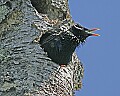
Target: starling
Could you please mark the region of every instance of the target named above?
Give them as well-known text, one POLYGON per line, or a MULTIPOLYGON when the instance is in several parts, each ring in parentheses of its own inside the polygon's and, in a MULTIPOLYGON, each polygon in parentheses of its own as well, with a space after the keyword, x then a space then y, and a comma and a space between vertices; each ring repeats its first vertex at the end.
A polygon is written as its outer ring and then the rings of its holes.
POLYGON ((99 36, 99 34, 92 33, 97 30, 98 30, 98 28, 88 29, 84 27, 79 24, 74 24, 69 30, 65 32, 60 32, 62 33, 58 34, 51 32, 47 32, 41 36, 43 37, 40 38, 40 42, 38 43, 40 43, 42 48, 44 48, 44 51, 47 52, 49 58, 51 58, 53 62, 54 62, 60 65, 66 65, 71 61, 72 55, 76 48, 80 44, 84 43, 87 37, 92 36, 99 36))

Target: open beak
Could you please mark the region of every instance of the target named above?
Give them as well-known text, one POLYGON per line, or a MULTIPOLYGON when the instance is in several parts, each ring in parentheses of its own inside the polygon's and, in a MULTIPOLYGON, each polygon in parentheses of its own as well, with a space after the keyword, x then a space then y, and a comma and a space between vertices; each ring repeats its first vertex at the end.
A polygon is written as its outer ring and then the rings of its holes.
POLYGON ((89 32, 93 32, 99 30, 101 29, 99 28, 94 28, 89 30, 91 31, 89 32))
POLYGON ((90 36, 101 36, 98 34, 93 34, 90 36))
POLYGON ((97 28, 92 28, 94 29, 90 29, 89 32, 91 32, 91 36, 101 36, 98 34, 92 33, 94 32, 101 29, 97 28))

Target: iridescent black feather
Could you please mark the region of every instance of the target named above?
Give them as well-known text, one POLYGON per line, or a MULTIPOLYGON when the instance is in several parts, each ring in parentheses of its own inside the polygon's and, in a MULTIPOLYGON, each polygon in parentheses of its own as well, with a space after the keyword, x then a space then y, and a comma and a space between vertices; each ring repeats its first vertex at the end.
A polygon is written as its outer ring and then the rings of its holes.
POLYGON ((88 34, 84 31, 88 31, 88 29, 83 27, 78 24, 76 24, 72 26, 69 30, 65 32, 61 32, 60 34, 56 34, 55 32, 47 32, 44 34, 42 36, 40 40, 41 47, 44 48, 44 51, 47 52, 49 58, 53 59, 51 60, 53 61, 61 65, 61 64, 65 64, 66 65, 71 61, 72 55, 78 45, 84 43, 86 38, 90 35, 88 34))

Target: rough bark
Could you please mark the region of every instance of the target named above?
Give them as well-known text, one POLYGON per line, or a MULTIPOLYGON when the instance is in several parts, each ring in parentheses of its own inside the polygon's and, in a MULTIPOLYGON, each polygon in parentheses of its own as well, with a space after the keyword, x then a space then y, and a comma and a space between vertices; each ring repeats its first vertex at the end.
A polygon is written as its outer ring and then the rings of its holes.
POLYGON ((0 96, 72 96, 74 95, 74 91, 80 89, 82 85, 81 81, 83 76, 83 67, 81 63, 78 59, 75 53, 73 55, 72 60, 68 66, 61 68, 60 68, 59 64, 54 63, 51 59, 47 57, 47 55, 37 42, 37 41, 41 35, 42 34, 48 30, 55 30, 59 29, 62 31, 69 29, 70 25, 74 23, 71 18, 69 11, 68 4, 68 0, 14 0, 0 0, 0 96))

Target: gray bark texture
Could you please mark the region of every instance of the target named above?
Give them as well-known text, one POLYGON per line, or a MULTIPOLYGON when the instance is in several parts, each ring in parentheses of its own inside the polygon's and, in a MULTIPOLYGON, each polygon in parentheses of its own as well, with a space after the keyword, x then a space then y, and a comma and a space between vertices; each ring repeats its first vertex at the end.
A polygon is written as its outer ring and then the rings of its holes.
POLYGON ((0 96, 74 96, 74 91, 80 89, 81 89, 82 83, 81 81, 83 77, 83 68, 82 64, 78 59, 75 53, 74 53, 72 57, 72 61, 65 67, 60 67, 59 64, 54 63, 51 59, 47 57, 47 53, 41 48, 39 43, 38 42, 39 39, 41 35, 49 30, 53 30, 59 32, 63 32, 69 29, 70 25, 74 23, 70 15, 68 4, 68 0, 0 0, 0 96))

